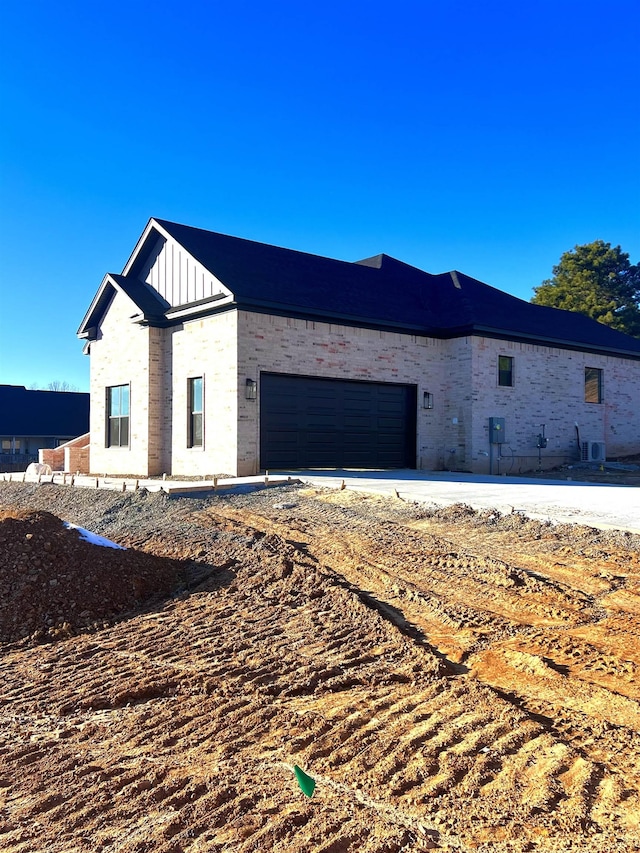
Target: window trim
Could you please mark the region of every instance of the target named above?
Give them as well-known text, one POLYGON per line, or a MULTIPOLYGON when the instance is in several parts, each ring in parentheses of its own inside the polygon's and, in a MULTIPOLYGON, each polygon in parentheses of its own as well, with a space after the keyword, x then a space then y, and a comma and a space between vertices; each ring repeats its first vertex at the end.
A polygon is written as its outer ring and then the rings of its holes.
POLYGON ((131 433, 130 427, 131 421, 131 383, 122 383, 122 384, 105 387, 106 402, 105 409, 105 447, 110 449, 119 448, 130 449, 131 433), (111 415, 111 408, 112 397, 111 392, 116 389, 120 389, 120 395, 119 406, 121 409, 122 399, 122 389, 127 388, 127 414, 111 415), (118 443, 112 442, 112 422, 118 420, 118 443), (122 434, 122 423, 126 420, 127 430, 127 439, 126 443, 121 442, 120 438, 122 434))
POLYGON ((503 354, 499 354, 498 357, 498 378, 497 376, 498 387, 514 387, 514 358, 515 357, 503 354), (507 371, 501 368, 501 359, 509 359, 508 379, 509 379, 508 383, 501 380, 507 376, 507 371))
POLYGON ((201 450, 204 449, 205 443, 204 419, 205 399, 205 387, 204 374, 187 378, 187 449, 201 450), (200 392, 200 403, 201 407, 199 411, 195 410, 193 401, 194 395, 194 384, 199 379, 201 383, 200 392), (200 442, 196 443, 194 440, 195 427, 194 429, 194 416, 200 415, 200 442))
POLYGON ((604 400, 603 383, 604 372, 602 368, 592 367, 585 365, 584 370, 584 401, 588 404, 602 404, 604 400), (590 386, 593 382, 595 386, 596 395, 597 399, 589 399, 590 386), (589 372, 592 372, 592 376, 588 376, 589 372))

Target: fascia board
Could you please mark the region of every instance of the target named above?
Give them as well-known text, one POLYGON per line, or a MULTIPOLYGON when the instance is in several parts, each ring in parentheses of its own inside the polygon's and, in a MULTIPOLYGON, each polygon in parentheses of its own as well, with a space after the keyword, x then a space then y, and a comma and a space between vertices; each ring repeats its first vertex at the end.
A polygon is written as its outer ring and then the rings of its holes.
POLYGON ((570 350, 601 354, 616 357, 640 360, 640 351, 622 349, 572 340, 509 331, 505 329, 498 329, 474 325, 467 334, 488 337, 494 339, 499 339, 570 350))
POLYGON ((115 287, 115 283, 111 278, 109 274, 106 274, 98 290, 95 295, 93 300, 80 325, 76 334, 80 339, 88 337, 88 328, 94 325, 90 321, 102 297, 105 290, 108 286, 115 287))
MULTIPOLYGON (((150 218, 135 246, 131 254, 122 271, 122 275, 126 276, 137 259, 149 236, 152 230, 163 231, 158 224, 153 218, 150 218)), ((163 236, 167 237, 166 232, 163 236)))
MULTIPOLYGON (((98 321, 93 322, 95 313, 105 292, 108 287, 112 288, 115 292, 120 293, 135 304, 135 301, 129 296, 112 276, 111 274, 107 273, 104 278, 78 331, 77 336, 82 339, 89 337, 91 329, 97 326, 98 321)), ((139 311, 130 318, 135 322, 140 322, 140 318, 145 318, 144 312, 139 311)))
POLYGON ((233 294, 229 293, 219 297, 215 296, 183 307, 179 306, 167 311, 165 316, 168 320, 172 321, 179 318, 183 319, 193 315, 200 315, 208 313, 215 313, 211 310, 220 308, 218 307, 228 306, 234 302, 233 294))

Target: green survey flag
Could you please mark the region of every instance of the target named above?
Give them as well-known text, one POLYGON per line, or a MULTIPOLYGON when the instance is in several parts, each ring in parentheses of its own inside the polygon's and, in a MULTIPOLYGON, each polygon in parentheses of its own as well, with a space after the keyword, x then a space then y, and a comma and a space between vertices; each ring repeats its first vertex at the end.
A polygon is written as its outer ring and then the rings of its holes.
POLYGON ((308 797, 312 797, 316 784, 314 779, 308 775, 298 766, 294 764, 294 772, 299 785, 303 793, 308 797))

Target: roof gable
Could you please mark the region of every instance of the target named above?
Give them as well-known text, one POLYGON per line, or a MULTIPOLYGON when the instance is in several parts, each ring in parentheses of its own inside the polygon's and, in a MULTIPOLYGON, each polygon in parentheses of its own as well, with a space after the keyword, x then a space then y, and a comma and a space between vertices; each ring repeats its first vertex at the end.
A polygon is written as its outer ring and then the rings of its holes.
POLYGON ((139 309, 139 313, 132 316, 132 321, 143 323, 161 322, 166 311, 170 306, 160 295, 145 283, 136 278, 112 273, 108 273, 105 277, 90 306, 77 332, 78 337, 90 340, 95 340, 98 327, 106 311, 114 296, 118 292, 124 293, 133 303, 139 309))
POLYGON ((127 278, 133 277, 143 281, 151 287, 173 308, 215 297, 232 296, 215 274, 213 268, 204 263, 190 250, 189 241, 183 242, 175 237, 164 221, 151 218, 134 252, 125 266, 123 276, 127 278))
MULTIPOLYGON (((457 271, 433 275, 383 254, 356 262, 342 261, 229 236, 160 219, 150 219, 120 277, 112 274, 104 280, 127 294, 141 310, 135 322, 168 325, 188 316, 199 316, 231 305, 249 310, 403 331, 442 338, 473 334, 623 355, 640 359, 640 340, 627 336, 582 315, 528 303, 457 271)), ((90 331, 106 308, 105 281, 79 329, 80 337, 90 337, 90 331)))

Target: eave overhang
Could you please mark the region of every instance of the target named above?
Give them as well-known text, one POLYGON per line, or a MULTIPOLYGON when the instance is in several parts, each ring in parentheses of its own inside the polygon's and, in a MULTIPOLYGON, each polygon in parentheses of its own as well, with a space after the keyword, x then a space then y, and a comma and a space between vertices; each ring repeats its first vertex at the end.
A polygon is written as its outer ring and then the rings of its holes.
POLYGON ((144 323, 149 325, 160 324, 164 321, 164 314, 167 304, 150 286, 140 280, 111 273, 107 273, 104 278, 77 332, 78 338, 90 341, 97 338, 99 325, 114 295, 119 292, 125 295, 135 304, 139 311, 131 317, 133 322, 144 323))
POLYGON ((449 333, 443 336, 449 338, 471 335, 553 348, 585 352, 607 356, 636 360, 640 360, 640 351, 629 350, 567 339, 548 336, 529 334, 525 332, 494 328, 480 325, 474 325, 464 328, 448 330, 449 333))

